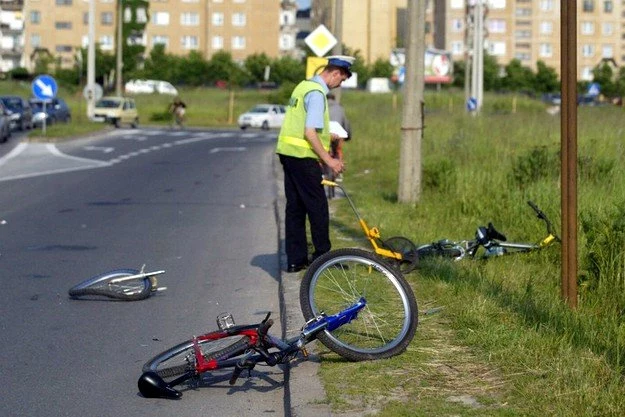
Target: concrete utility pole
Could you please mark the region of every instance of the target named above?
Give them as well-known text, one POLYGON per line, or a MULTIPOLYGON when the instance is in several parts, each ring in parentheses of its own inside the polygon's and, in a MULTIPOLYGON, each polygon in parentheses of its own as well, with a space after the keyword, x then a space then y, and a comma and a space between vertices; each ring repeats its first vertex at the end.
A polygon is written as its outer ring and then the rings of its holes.
POLYGON ((405 203, 417 203, 421 193, 421 145, 423 134, 423 122, 425 47, 425 18, 426 2, 422 0, 408 0, 408 38, 406 56, 406 68, 404 88, 404 100, 402 128, 402 138, 400 152, 400 159, 398 193, 398 201, 405 203))
POLYGON ((122 39, 123 27, 123 0, 118 0, 117 25, 117 46, 116 50, 117 54, 116 69, 116 95, 121 97, 122 93, 122 79, 123 57, 123 43, 122 39))
POLYGON ((88 19, 89 30, 88 35, 89 39, 88 50, 87 79, 88 90, 89 92, 87 100, 87 117, 89 118, 93 117, 95 105, 95 0, 90 0, 88 19))
POLYGON ((475 114, 479 113, 483 103, 483 55, 484 43, 483 45, 484 33, 483 27, 484 19, 484 13, 483 0, 477 0, 473 9, 473 52, 471 70, 471 96, 476 99, 477 105, 475 110, 475 114))

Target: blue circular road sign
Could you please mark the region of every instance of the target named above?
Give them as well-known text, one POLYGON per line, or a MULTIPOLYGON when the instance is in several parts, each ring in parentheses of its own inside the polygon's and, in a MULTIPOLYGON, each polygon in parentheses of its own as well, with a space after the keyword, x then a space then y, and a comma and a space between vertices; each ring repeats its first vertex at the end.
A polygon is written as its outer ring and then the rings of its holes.
POLYGON ((39 75, 33 80, 32 85, 32 92, 35 97, 42 100, 55 98, 58 90, 57 84, 53 77, 48 75, 39 75))

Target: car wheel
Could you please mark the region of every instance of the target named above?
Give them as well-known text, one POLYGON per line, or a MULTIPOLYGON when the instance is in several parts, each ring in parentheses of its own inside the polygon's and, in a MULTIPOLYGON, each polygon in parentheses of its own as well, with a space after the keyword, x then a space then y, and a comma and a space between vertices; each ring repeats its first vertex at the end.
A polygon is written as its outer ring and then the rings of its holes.
POLYGON ((131 122, 131 127, 134 129, 138 127, 139 123, 139 119, 137 118, 136 117, 132 123, 131 122))
POLYGON ((268 121, 265 120, 262 124, 261 129, 264 130, 269 130, 269 125, 268 121))
POLYGON ((116 118, 112 120, 112 122, 115 128, 119 128, 120 126, 120 119, 118 118, 116 118))
POLYGON ((244 130, 248 127, 245 125, 241 125, 240 128, 242 130, 244 130))

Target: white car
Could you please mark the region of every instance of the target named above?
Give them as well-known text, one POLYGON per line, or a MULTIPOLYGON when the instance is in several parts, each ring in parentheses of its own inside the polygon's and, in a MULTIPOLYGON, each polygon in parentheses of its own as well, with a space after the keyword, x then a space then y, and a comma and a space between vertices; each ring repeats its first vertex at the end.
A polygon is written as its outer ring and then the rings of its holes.
POLYGON ((155 93, 173 95, 178 95, 177 89, 170 83, 166 81, 156 80, 130 80, 125 85, 125 89, 126 93, 141 94, 148 94, 155 93))
POLYGON ((266 104, 259 104, 247 112, 240 115, 238 119, 238 124, 241 129, 245 129, 248 127, 256 127, 265 130, 272 128, 280 128, 284 120, 286 109, 284 105, 266 104))

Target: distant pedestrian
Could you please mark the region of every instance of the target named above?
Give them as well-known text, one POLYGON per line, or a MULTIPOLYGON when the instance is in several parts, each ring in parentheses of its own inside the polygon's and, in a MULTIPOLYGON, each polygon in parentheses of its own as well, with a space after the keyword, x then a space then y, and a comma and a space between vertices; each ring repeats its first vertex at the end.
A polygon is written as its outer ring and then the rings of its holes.
POLYGON ((181 97, 176 96, 173 102, 170 104, 169 111, 172 115, 172 129, 174 124, 182 129, 184 127, 183 122, 184 124, 184 118, 186 111, 186 104, 179 98, 181 97))

